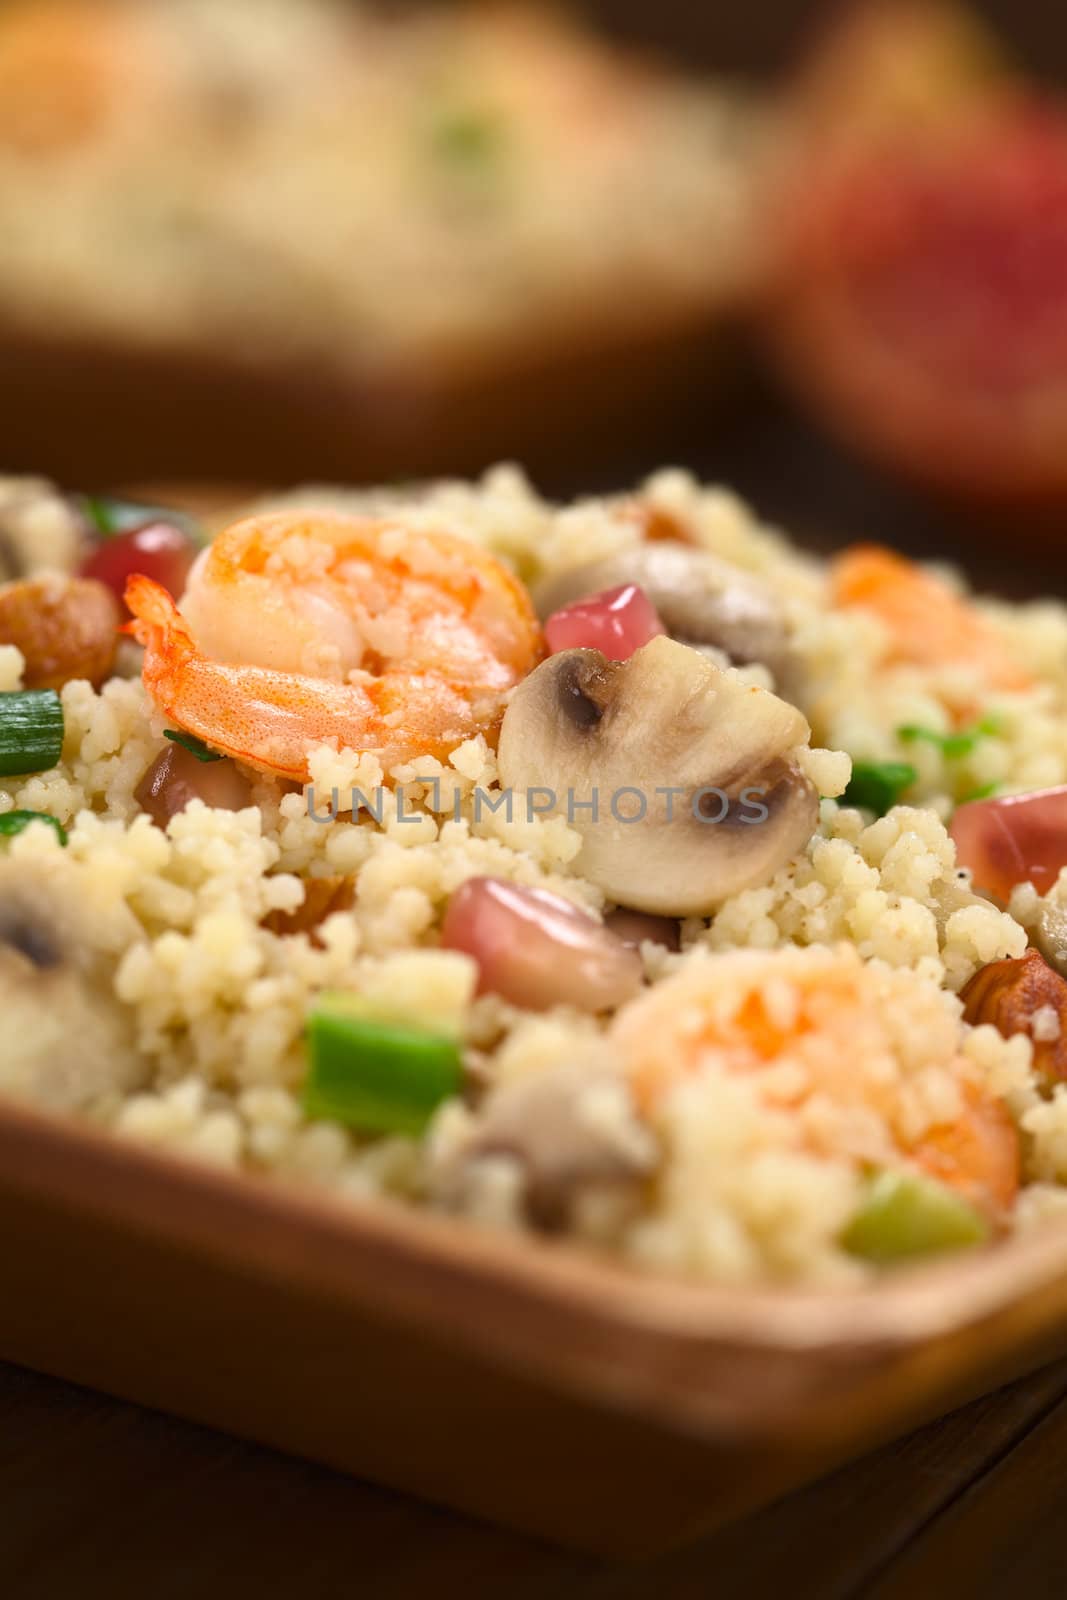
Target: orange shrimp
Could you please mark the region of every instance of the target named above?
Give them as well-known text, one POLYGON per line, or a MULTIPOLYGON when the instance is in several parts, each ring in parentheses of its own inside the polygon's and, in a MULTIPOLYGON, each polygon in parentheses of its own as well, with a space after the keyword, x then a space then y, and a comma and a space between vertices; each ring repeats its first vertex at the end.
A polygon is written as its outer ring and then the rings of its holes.
POLYGON ((968 1079, 961 1086, 964 1102, 964 1114, 956 1121, 935 1126, 911 1148, 911 1155, 930 1175, 965 1192, 980 1209, 995 1215, 1011 1209, 1019 1184, 1019 1141, 1006 1106, 968 1079))
POLYGON ((106 119, 115 103, 138 81, 138 65, 131 25, 136 25, 136 9, 127 3, 86 4, 84 0, 22 0, 4 6, 0 15, 0 140, 25 151, 41 153, 65 150, 92 136, 106 119))
POLYGON ((143 679, 152 699, 168 717, 218 750, 270 774, 305 781, 309 751, 323 744, 374 753, 386 768, 422 755, 444 756, 467 738, 496 730, 508 692, 541 658, 541 635, 526 590, 498 561, 476 545, 454 535, 409 526, 399 519, 372 519, 317 511, 252 517, 221 533, 196 561, 179 611, 168 593, 143 575, 130 578, 125 597, 134 619, 129 629, 145 648, 143 679))
POLYGON ((856 545, 844 551, 831 565, 831 592, 834 605, 865 610, 877 616, 889 633, 893 659, 931 667, 959 664, 974 667, 990 687, 1008 690, 1026 689, 1034 682, 1031 676, 1014 657, 1007 642, 997 629, 944 583, 901 555, 877 545, 856 545))
POLYGON ((995 1220, 1011 1208, 1019 1185, 1019 1140, 1006 1107, 985 1088, 959 1050, 959 1025, 935 989, 912 973, 866 966, 852 948, 732 951, 674 975, 619 1012, 612 1031, 643 1113, 653 1117, 664 1096, 691 1074, 710 1069, 753 1076, 765 1105, 796 1117, 796 1144, 819 1154, 864 1165, 915 1166, 953 1188, 995 1220), (947 1117, 925 1114, 921 1108, 944 1100, 953 1107, 947 1117))

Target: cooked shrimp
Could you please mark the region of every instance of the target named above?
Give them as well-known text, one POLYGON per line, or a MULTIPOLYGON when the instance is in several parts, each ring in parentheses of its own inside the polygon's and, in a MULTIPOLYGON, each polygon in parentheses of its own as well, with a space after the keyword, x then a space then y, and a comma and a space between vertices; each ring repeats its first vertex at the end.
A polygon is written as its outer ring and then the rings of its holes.
POLYGON ((0 143, 33 153, 65 152, 96 132, 116 103, 137 81, 136 61, 129 30, 136 21, 136 8, 123 3, 87 4, 82 0, 21 0, 4 6, 0 15, 0 143))
POLYGON ((957 1119, 933 1127, 912 1148, 911 1155, 928 1174, 968 1194, 983 1210, 1002 1213, 1010 1209, 1019 1185, 1019 1140, 1004 1103, 983 1090, 972 1080, 962 1082, 963 1112, 957 1119))
POLYGON ((400 522, 334 514, 285 512, 247 519, 219 535, 195 564, 179 611, 166 591, 143 576, 132 577, 126 591, 134 636, 145 646, 144 681, 150 696, 167 716, 217 749, 261 771, 305 781, 308 753, 324 743, 374 753, 386 767, 423 755, 444 756, 470 736, 495 731, 509 690, 535 665, 541 653, 541 635, 526 590, 501 564, 474 544, 446 533, 409 528, 400 522))
POLYGON ((755 1076, 764 1105, 795 1117, 797 1146, 860 1166, 917 1167, 960 1192, 991 1217, 1000 1218, 1012 1206, 1019 1182, 1019 1142, 1006 1108, 985 1087, 960 1051, 958 1023, 935 989, 909 972, 865 966, 853 949, 740 951, 718 956, 663 982, 619 1012, 613 1032, 642 1110, 653 1118, 663 1097, 689 1074, 716 1070, 755 1076))
POLYGON ((930 573, 900 555, 876 545, 858 545, 845 550, 833 563, 831 577, 832 600, 837 606, 863 609, 877 616, 889 634, 891 654, 898 660, 933 667, 960 664, 974 667, 989 686, 1008 690, 1028 688, 1033 680, 1014 656, 1006 640, 971 604, 930 573))

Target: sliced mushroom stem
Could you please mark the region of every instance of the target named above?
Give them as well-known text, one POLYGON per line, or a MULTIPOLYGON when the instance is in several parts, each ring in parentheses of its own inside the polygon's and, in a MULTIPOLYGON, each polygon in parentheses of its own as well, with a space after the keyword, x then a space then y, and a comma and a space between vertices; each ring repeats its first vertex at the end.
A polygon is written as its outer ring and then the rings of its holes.
POLYGON ((518 1170, 519 1200, 525 1220, 540 1231, 556 1233, 572 1227, 583 1206, 599 1199, 611 1201, 616 1218, 639 1208, 644 1184, 658 1162, 656 1139, 640 1120, 623 1075, 575 1063, 503 1085, 490 1092, 467 1138, 432 1175, 439 1199, 457 1209, 467 1209, 476 1193, 480 1168, 488 1161, 510 1159, 518 1170))

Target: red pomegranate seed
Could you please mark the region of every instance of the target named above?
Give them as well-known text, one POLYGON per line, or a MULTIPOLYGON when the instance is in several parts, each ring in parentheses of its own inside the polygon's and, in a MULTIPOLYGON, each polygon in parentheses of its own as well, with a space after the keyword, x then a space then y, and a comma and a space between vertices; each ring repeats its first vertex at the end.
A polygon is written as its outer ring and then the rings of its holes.
POLYGON ((198 546, 183 529, 164 521, 152 521, 106 539, 96 547, 83 563, 81 575, 93 578, 107 585, 122 602, 127 579, 134 574, 144 574, 162 586, 177 600, 183 594, 188 575, 198 553, 198 546))
POLYGON ((485 877, 470 879, 454 893, 448 905, 442 932, 443 947, 470 955, 480 968, 479 993, 494 993, 513 1004, 535 1011, 565 1004, 590 1012, 610 1010, 632 996, 641 984, 643 971, 639 953, 567 900, 545 891, 524 888, 505 880, 485 877))
POLYGON ((544 630, 550 653, 576 648, 598 649, 608 660, 625 661, 653 638, 665 634, 666 630, 648 596, 638 585, 628 584, 580 600, 555 612, 548 618, 544 630))
POLYGON ((958 864, 971 870, 975 886, 1006 901, 1015 885, 1029 880, 1044 895, 1053 886, 1062 867, 1067 866, 1067 785, 1019 795, 969 802, 956 809, 949 830, 956 845, 958 864))

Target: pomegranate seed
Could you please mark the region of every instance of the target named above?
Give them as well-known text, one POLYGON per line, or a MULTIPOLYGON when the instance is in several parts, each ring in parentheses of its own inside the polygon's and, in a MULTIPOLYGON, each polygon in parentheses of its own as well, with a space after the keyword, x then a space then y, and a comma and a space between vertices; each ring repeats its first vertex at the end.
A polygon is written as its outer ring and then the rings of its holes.
POLYGON ((1031 881, 1042 895, 1048 892, 1067 863, 1067 785, 1018 795, 974 801, 958 807, 949 829, 956 846, 958 863, 971 870, 975 886, 1007 901, 1015 884, 1031 881))
POLYGON ((107 585, 122 602, 127 579, 134 574, 142 574, 151 578, 178 600, 184 591, 188 575, 198 553, 198 546, 185 531, 173 524, 163 521, 152 521, 106 539, 95 548, 82 565, 82 575, 93 578, 107 585))
POLYGON ((506 880, 485 877, 469 879, 450 899, 442 931, 442 946, 470 955, 480 968, 479 993, 494 993, 514 1004, 534 1011, 565 1004, 590 1012, 610 1010, 632 996, 641 985, 643 969, 639 954, 594 919, 563 898, 545 891, 520 887, 506 880))
POLYGON ((598 649, 608 660, 624 661, 655 637, 664 635, 667 631, 645 592, 635 584, 627 584, 580 600, 553 613, 546 622, 544 632, 551 654, 574 648, 598 649))

